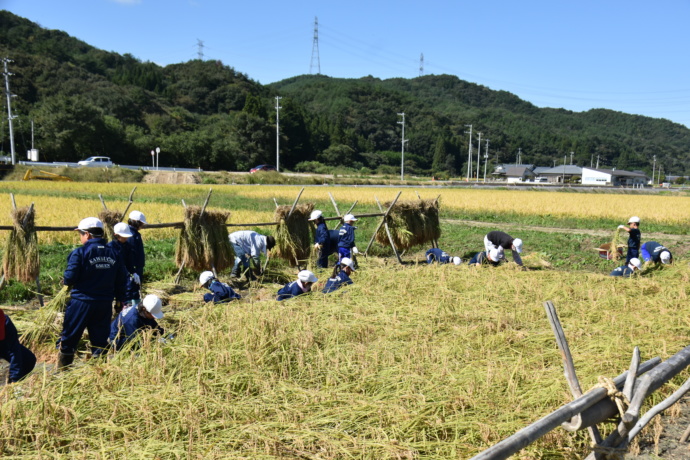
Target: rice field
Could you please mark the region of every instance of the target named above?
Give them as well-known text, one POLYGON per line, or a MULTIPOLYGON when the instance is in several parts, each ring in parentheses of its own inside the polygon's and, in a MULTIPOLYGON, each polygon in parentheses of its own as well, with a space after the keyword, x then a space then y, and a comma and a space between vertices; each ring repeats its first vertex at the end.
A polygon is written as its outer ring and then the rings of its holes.
MULTIPOLYGON (((615 279, 594 271, 541 268, 523 272, 511 263, 494 269, 416 264, 399 265, 391 259, 362 257, 352 285, 328 295, 316 292, 281 303, 272 299, 280 284, 250 284, 241 301, 216 306, 200 303, 203 292, 188 278, 180 308, 168 305, 162 325, 176 338, 163 342, 145 339, 139 352, 124 351, 101 362, 84 361, 71 371, 56 375, 42 368, 21 383, 0 388, 0 454, 5 458, 196 458, 431 459, 468 458, 571 400, 558 351, 541 302, 552 299, 557 307, 583 389, 596 385, 598 375, 612 377, 627 369, 633 347, 639 345, 643 360, 656 356, 665 359, 686 345, 690 323, 687 315, 690 273, 685 249, 674 266, 632 279, 615 279)), ((600 218, 626 221, 630 215, 675 225, 688 215, 689 197, 609 195, 497 190, 419 190, 421 198, 434 199, 441 193, 440 215, 490 207, 541 215, 564 213, 596 224, 600 218)), ((109 208, 124 210, 131 184, 100 184, 100 191, 87 184, 1 184, 15 192, 18 207, 36 203, 36 225, 69 225, 103 210, 96 194, 102 193, 109 208)), ((266 222, 274 220, 275 204, 291 205, 300 187, 214 186, 210 204, 231 213, 230 223, 266 222)), ((163 186, 138 184, 133 208, 143 211, 151 222, 183 221, 182 203, 201 205, 209 186, 163 186)), ((387 188, 306 187, 300 203, 313 202, 331 213, 329 190, 345 211, 355 199, 373 211, 376 197, 382 202, 392 200, 399 190, 387 188)), ((571 434, 558 429, 522 452, 518 458, 583 458, 589 444, 584 433, 571 434)), ((175 237, 180 230, 161 229, 144 232, 146 240, 175 237)), ((32 313, 9 312, 21 330, 33 323, 32 313)), ((37 352, 40 361, 55 362, 54 345, 47 342, 37 352)), ((0 201, 0 225, 11 225, 9 200, 0 201)), ((457 245, 452 230, 441 235, 441 247, 457 245)), ((62 233, 38 234, 41 242, 61 242, 62 233)), ((400 199, 417 200, 416 192, 406 189, 400 199)), ((371 234, 378 219, 369 219, 363 227, 371 234)), ((316 273, 321 287, 329 275, 325 270, 316 273)), ((689 375, 663 389, 668 395, 689 375)))

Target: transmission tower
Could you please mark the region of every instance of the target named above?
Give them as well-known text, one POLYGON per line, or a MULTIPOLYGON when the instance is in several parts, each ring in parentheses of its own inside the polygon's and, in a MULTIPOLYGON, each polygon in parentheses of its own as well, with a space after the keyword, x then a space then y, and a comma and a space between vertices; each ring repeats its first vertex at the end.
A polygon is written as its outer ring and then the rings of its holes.
POLYGON ((424 56, 422 52, 420 56, 419 75, 420 77, 423 76, 424 72, 424 56))
POLYGON ((204 58, 203 47, 204 49, 204 43, 202 40, 198 39, 197 40, 198 54, 198 58, 199 60, 203 60, 204 58))
POLYGON ((318 17, 315 17, 314 26, 313 44, 312 51, 310 66, 310 74, 313 74, 314 62, 316 59, 317 74, 321 74, 320 63, 319 51, 318 40, 318 17))

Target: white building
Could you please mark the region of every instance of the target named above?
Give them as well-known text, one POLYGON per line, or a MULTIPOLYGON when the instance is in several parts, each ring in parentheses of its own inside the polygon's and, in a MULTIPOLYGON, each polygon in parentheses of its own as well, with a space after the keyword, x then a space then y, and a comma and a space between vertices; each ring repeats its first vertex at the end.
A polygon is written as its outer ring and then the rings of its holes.
POLYGON ((649 179, 644 173, 634 172, 612 169, 604 169, 582 168, 582 176, 581 185, 623 186, 640 187, 646 185, 649 179))

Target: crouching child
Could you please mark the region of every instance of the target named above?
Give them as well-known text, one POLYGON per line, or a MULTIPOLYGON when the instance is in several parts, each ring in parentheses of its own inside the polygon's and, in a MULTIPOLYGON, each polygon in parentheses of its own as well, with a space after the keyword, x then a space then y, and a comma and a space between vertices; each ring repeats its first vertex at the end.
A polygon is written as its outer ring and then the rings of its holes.
POLYGON ((156 335, 164 335, 164 329, 158 324, 156 320, 163 318, 162 305, 161 299, 154 295, 147 295, 138 306, 126 305, 111 324, 111 330, 109 338, 109 343, 116 351, 121 349, 125 344, 134 339, 143 331, 149 329, 153 329, 156 335))
POLYGON ((205 271, 200 276, 199 282, 202 287, 207 288, 210 292, 203 295, 204 302, 225 303, 242 297, 237 293, 228 284, 218 281, 211 271, 205 271))

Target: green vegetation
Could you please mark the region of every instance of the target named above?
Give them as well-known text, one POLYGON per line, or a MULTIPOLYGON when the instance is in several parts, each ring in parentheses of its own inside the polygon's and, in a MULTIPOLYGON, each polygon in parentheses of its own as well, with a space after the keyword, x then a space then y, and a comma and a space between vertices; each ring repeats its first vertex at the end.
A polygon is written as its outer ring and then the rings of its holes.
MULTIPOLYGON (((409 142, 405 154, 405 171, 410 174, 433 174, 441 178, 456 176, 466 170, 467 147, 466 124, 472 124, 477 131, 491 134, 490 163, 513 162, 516 149, 522 148, 524 162, 547 166, 572 151, 578 165, 589 165, 594 156, 606 167, 651 171, 652 157, 657 155, 657 167, 676 175, 688 174, 690 129, 668 121, 600 109, 579 113, 558 109, 540 109, 504 91, 496 91, 446 75, 430 75, 412 79, 339 79, 318 75, 303 75, 265 86, 220 61, 194 61, 162 67, 127 56, 98 50, 60 31, 48 30, 6 11, 0 11, 0 51, 12 59, 14 112, 35 121, 37 144, 45 161, 76 161, 95 154, 109 155, 116 163, 149 165, 151 148, 161 147, 161 165, 209 169, 246 171, 257 164, 273 162, 275 150, 274 95, 281 95, 281 167, 301 171, 340 173, 332 168, 348 167, 363 174, 395 175, 400 165, 400 136, 397 113, 405 111, 409 142)), ((29 123, 17 123, 17 139, 30 139, 29 123)), ((2 139, 2 151, 8 152, 7 137, 2 139)))

